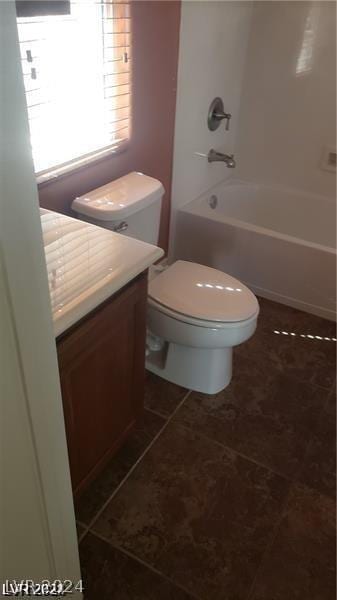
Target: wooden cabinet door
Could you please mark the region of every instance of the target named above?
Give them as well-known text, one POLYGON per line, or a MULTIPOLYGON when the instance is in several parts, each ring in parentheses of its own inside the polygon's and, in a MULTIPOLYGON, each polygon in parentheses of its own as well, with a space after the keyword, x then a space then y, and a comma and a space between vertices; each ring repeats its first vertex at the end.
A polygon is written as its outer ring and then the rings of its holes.
POLYGON ((75 494, 81 491, 116 451, 133 427, 143 408, 145 360, 146 309, 147 283, 146 274, 143 274, 84 319, 81 323, 63 336, 57 343, 61 385, 73 489, 75 494))

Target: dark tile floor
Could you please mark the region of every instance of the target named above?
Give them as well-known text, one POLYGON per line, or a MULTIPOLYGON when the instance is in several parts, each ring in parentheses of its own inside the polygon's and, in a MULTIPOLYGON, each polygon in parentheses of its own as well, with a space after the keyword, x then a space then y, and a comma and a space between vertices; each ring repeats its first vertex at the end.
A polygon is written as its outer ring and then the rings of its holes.
POLYGON ((142 423, 100 476, 81 498, 76 509, 79 526, 81 562, 87 600, 214 600, 335 600, 335 343, 335 327, 331 322, 261 299, 261 313, 257 332, 251 340, 235 350, 233 380, 227 389, 215 396, 206 396, 180 388, 151 375, 147 376, 145 411, 142 423))

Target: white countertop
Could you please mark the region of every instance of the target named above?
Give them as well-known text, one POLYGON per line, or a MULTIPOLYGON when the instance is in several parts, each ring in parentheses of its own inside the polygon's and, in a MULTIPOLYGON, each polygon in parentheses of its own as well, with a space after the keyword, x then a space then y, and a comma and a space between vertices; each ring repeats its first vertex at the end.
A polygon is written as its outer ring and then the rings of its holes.
POLYGON ((165 254, 161 248, 110 231, 65 215, 41 209, 41 218, 55 335, 58 336, 129 282, 165 254))

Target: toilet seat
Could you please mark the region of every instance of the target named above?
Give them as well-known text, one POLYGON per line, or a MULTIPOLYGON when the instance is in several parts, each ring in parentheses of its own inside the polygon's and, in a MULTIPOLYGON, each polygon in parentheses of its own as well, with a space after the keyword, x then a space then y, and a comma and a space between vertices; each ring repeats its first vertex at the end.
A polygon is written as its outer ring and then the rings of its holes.
POLYGON ((148 308, 147 322, 149 332, 164 340, 187 347, 216 349, 219 348, 233 347, 242 343, 252 335, 256 328, 257 318, 257 314, 244 321, 227 323, 203 322, 199 320, 193 320, 168 310, 162 310, 162 307, 153 303, 149 303, 148 308))
POLYGON ((148 302, 151 307, 170 317, 195 326, 220 329, 236 327, 248 321, 256 319, 259 311, 259 307, 256 297, 247 287, 236 279, 218 270, 195 263, 179 260, 162 272, 149 283, 148 302))
POLYGON ((257 310, 252 316, 247 319, 239 321, 215 321, 198 319, 185 314, 179 313, 148 297, 148 305, 152 308, 169 317, 188 325, 192 325, 203 328, 210 328, 219 330, 237 328, 244 325, 249 322, 256 320, 259 312, 259 307, 257 310))

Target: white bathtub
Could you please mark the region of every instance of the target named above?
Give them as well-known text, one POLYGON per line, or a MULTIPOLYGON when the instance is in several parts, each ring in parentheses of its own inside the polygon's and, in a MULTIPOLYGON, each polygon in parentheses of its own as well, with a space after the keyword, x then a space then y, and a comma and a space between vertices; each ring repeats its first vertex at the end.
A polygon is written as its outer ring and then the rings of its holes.
POLYGON ((336 289, 336 200, 285 189, 242 182, 230 182, 214 188, 178 211, 174 252, 174 257, 197 262, 222 270, 238 278, 260 295, 330 319, 335 319, 336 289), (217 206, 212 209, 209 203, 212 196, 216 196, 217 206))

